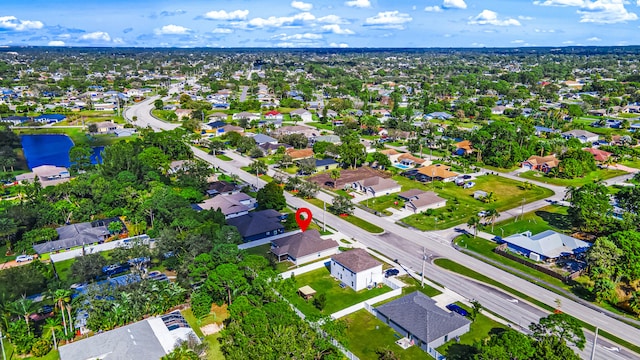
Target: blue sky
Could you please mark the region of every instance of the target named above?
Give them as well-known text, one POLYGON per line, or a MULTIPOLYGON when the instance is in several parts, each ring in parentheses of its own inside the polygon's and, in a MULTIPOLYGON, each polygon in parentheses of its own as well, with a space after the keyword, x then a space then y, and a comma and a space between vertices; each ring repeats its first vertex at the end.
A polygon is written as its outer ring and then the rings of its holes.
POLYGON ((640 45, 640 0, 428 0, 424 1, 398 0, 295 1, 203 0, 135 0, 83 0, 44 0, 13 1, 3 0, 0 9, 0 45, 171 47, 500 47, 593 45, 640 45))

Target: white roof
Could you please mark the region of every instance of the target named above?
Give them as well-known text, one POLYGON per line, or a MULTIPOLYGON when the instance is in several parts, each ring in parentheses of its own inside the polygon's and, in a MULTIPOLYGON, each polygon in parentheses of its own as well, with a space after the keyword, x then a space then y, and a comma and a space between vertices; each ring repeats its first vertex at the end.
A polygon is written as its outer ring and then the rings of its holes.
POLYGON ((583 251, 591 246, 591 243, 586 242, 551 230, 548 230, 535 235, 530 235, 530 232, 512 235, 503 239, 506 242, 531 251, 549 258, 556 258, 562 256, 573 254, 578 250, 583 251))

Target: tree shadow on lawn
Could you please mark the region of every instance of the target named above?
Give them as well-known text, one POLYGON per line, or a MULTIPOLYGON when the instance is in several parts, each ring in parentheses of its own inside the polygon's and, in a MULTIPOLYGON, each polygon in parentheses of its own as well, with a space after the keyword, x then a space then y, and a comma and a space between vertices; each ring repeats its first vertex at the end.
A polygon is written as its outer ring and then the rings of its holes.
POLYGON ((478 350, 474 346, 463 344, 456 343, 449 346, 446 352, 446 358, 450 360, 464 360, 473 359, 474 355, 478 353, 478 350))
POLYGON ((569 215, 566 215, 544 211, 536 211, 535 214, 550 225, 558 229, 567 230, 572 229, 571 219, 569 215))

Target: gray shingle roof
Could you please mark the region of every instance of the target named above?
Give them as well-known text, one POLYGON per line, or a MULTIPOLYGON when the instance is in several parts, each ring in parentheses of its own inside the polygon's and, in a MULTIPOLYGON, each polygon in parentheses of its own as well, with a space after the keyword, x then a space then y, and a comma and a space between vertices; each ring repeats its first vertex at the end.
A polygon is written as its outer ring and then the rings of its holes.
POLYGON ((265 210, 248 213, 249 214, 226 220, 228 224, 236 227, 241 236, 244 238, 271 231, 284 228, 283 224, 280 221, 280 213, 272 209, 265 210))
POLYGON ((59 235, 59 240, 51 241, 34 245, 33 248, 39 254, 50 252, 57 250, 80 246, 84 244, 92 244, 105 239, 110 234, 105 225, 100 225, 93 227, 91 222, 86 222, 63 226, 56 229, 59 235))
POLYGON ((382 264, 371 256, 365 249, 357 248, 338 254, 332 256, 332 260, 340 264, 355 273, 371 269, 382 264))
POLYGON ((377 312, 382 314, 421 340, 425 342, 429 343, 450 333, 455 330, 467 325, 471 322, 460 315, 452 312, 448 313, 436 306, 435 301, 420 292, 417 291, 401 298, 380 306, 376 308, 377 312))
POLYGON ((297 233, 292 235, 274 240, 270 243, 276 247, 271 249, 274 254, 279 256, 287 254, 295 259, 315 253, 333 248, 337 248, 339 245, 335 240, 331 239, 323 240, 320 236, 318 230, 312 229, 306 231, 297 233))

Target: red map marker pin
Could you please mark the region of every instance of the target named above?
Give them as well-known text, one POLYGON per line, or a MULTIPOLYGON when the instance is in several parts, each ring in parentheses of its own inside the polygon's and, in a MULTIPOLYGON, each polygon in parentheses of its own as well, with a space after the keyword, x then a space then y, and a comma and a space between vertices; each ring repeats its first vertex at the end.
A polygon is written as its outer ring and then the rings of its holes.
POLYGON ((296 213, 295 215, 296 217, 296 221, 300 228, 303 232, 307 229, 312 219, 312 215, 311 211, 307 208, 299 208, 296 213), (304 217, 300 216, 304 213, 304 217))

